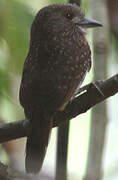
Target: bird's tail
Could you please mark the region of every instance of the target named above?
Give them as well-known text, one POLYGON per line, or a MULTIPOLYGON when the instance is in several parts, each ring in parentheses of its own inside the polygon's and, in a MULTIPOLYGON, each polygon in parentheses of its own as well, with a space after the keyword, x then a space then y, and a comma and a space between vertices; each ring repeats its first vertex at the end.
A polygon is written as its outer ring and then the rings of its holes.
MULTIPOLYGON (((42 118, 41 120, 39 119, 35 120, 34 118, 31 124, 31 128, 32 128, 31 132, 27 139, 26 150, 26 156, 25 163, 26 171, 29 173, 38 173, 40 170, 42 166, 46 152, 46 151, 48 144, 50 134, 52 125, 52 120, 50 119, 44 119, 41 117, 42 118)), ((40 118, 39 116, 38 118, 40 118)))

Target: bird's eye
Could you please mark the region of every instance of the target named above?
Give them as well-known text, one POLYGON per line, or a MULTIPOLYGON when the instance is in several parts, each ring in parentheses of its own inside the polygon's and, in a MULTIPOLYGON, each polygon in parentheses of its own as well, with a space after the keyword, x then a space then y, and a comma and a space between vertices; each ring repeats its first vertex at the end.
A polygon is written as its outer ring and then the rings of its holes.
POLYGON ((71 13, 66 13, 65 16, 67 19, 72 20, 73 18, 73 14, 71 13))

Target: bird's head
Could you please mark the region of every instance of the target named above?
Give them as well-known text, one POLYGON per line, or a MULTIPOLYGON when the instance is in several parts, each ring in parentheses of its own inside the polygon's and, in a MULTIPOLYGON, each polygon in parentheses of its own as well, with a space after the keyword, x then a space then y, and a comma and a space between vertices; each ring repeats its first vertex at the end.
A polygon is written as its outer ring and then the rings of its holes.
POLYGON ((31 34, 31 36, 38 38, 38 36, 44 37, 43 36, 54 34, 57 33, 59 36, 59 34, 63 34, 67 35, 68 33, 73 31, 75 32, 77 31, 81 33, 84 33, 86 28, 88 28, 102 26, 100 22, 93 20, 86 19, 84 13, 80 7, 74 4, 64 3, 66 4, 56 4, 50 5, 41 9, 37 14, 34 21, 32 25, 31 34))

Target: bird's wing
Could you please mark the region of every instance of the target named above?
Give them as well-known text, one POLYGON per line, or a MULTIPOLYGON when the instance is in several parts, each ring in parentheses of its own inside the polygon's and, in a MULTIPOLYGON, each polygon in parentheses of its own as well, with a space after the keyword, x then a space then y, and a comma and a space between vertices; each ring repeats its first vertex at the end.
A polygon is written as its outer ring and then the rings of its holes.
MULTIPOLYGON (((70 100, 75 93, 76 89, 81 86, 86 74, 89 70, 91 66, 91 57, 90 50, 88 50, 88 46, 86 47, 84 46, 78 53, 78 55, 73 53, 73 56, 71 51, 69 56, 67 56, 63 54, 59 56, 52 57, 52 59, 46 55, 46 57, 44 53, 42 58, 40 55, 37 64, 37 59, 35 56, 35 52, 33 57, 29 53, 25 63, 23 75, 20 91, 20 101, 23 107, 27 107, 27 104, 32 104, 32 106, 44 106, 45 109, 56 111, 59 110, 63 110, 66 105, 70 100), (40 59, 43 60, 47 59, 44 63, 40 62, 40 59)), ((74 46, 73 48, 73 52, 74 52, 74 46)))

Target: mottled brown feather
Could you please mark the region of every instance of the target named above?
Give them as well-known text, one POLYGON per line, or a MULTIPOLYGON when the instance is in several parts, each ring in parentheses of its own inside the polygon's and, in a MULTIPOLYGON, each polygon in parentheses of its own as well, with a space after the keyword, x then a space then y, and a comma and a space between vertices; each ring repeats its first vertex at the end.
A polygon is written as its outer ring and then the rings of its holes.
POLYGON ((86 74, 90 70, 91 64, 91 53, 90 48, 85 37, 85 33, 76 25, 70 20, 66 18, 66 13, 71 13, 75 17, 77 16, 80 21, 84 18, 84 14, 80 8, 75 5, 65 4, 59 5, 52 5, 45 8, 38 12, 34 21, 32 25, 31 32, 31 36, 29 52, 25 62, 24 67, 21 83, 20 92, 20 102, 24 109, 26 117, 30 122, 32 127, 30 135, 28 137, 26 149, 26 168, 27 172, 31 172, 36 173, 41 169, 45 154, 45 150, 48 144, 49 135, 52 127, 53 116, 58 110, 62 111, 66 105, 71 99, 75 93, 76 89, 81 86, 86 74))

